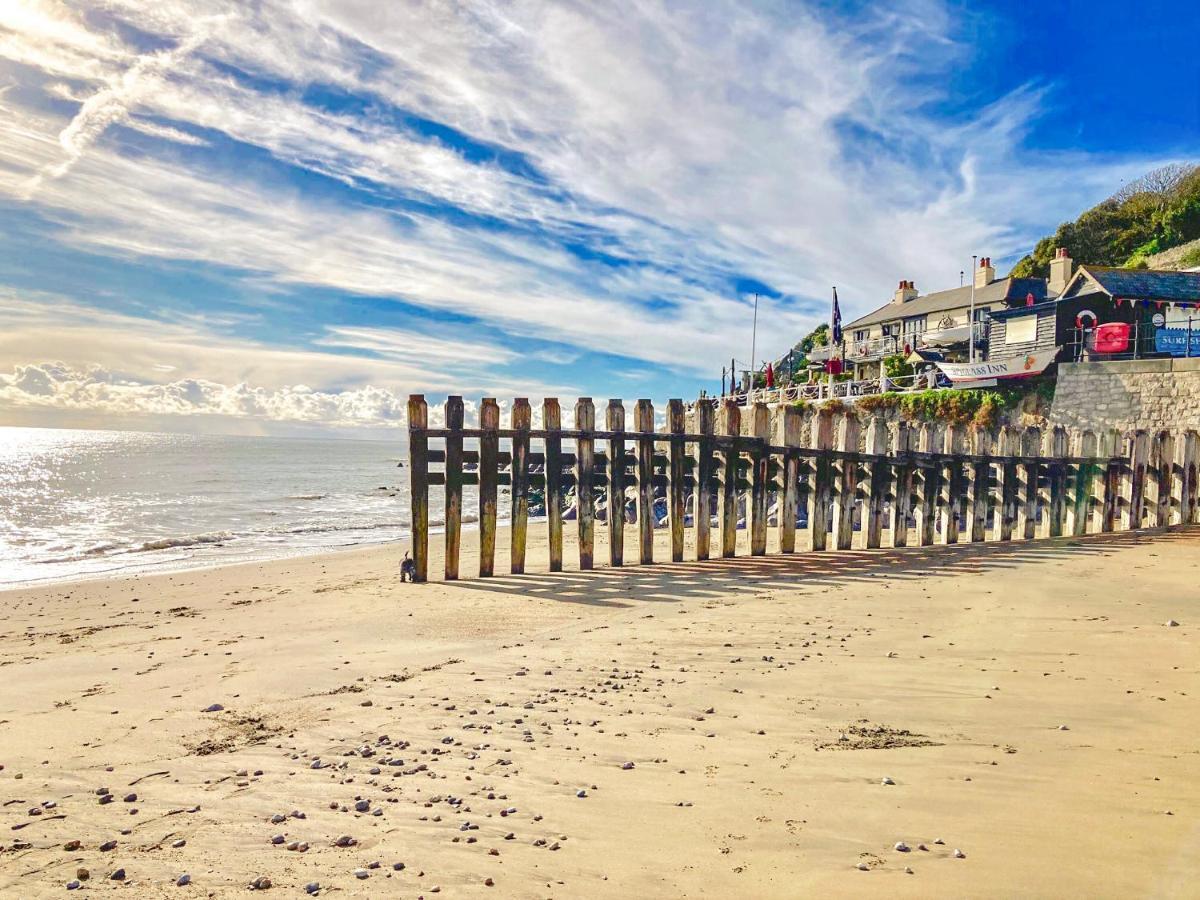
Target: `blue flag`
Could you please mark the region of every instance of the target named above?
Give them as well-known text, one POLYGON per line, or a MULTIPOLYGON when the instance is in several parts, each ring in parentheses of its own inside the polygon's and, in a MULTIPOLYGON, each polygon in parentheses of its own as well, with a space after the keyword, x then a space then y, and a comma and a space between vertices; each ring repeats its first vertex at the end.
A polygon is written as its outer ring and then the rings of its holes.
POLYGON ((841 317, 836 288, 837 287, 833 287, 833 294, 831 324, 831 332, 832 344, 836 346, 842 343, 843 337, 841 317))

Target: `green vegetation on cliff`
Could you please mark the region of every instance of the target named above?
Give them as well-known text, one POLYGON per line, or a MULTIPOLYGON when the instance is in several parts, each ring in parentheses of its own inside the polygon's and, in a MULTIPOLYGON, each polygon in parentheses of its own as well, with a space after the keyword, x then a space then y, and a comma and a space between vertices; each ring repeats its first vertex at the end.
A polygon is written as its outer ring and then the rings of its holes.
POLYGON ((1145 267, 1145 256, 1161 252, 1200 237, 1200 165, 1173 164, 1153 171, 1127 185, 1120 191, 1070 222, 1062 223, 1054 234, 1039 241, 1033 252, 1020 260, 1010 273, 1014 276, 1046 276, 1056 247, 1066 247, 1077 262, 1102 266, 1145 267))

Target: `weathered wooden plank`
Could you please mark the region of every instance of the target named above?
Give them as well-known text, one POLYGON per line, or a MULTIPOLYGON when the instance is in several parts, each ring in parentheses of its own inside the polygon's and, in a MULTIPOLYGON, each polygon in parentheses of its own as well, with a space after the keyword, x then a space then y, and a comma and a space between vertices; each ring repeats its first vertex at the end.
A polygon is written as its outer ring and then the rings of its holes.
POLYGON ((638 443, 637 509, 639 540, 639 560, 642 565, 652 564, 655 526, 653 472, 654 450, 654 415, 652 401, 639 398, 634 409, 634 427, 639 432, 638 443))
MULTIPOLYGON (((735 448, 723 451, 723 464, 720 520, 721 524, 721 556, 727 558, 735 556, 736 550, 738 512, 738 461, 741 453, 735 448)), ((736 437, 740 432, 740 409, 732 399, 728 399, 723 403, 722 416, 722 434, 736 437)))
POLYGON ((1018 517, 1019 503, 1019 488, 1018 465, 1010 458, 1021 453, 1021 434, 1014 426, 1003 426, 1000 435, 1000 453, 1002 458, 996 470, 997 484, 997 501, 994 522, 995 539, 1001 541, 1011 541, 1018 517))
MULTIPOLYGON (((779 504, 779 520, 780 548, 782 553, 793 553, 795 549, 796 522, 798 517, 800 460, 799 455, 789 454, 784 457, 782 475, 783 481, 779 504)), ((802 414, 795 406, 786 405, 779 408, 779 412, 782 416, 781 439, 785 447, 799 447, 801 443, 802 414)))
POLYGON ((696 406, 696 430, 700 437, 696 444, 696 480, 693 493, 694 501, 693 520, 695 531, 697 560, 706 560, 710 557, 712 493, 716 470, 713 452, 714 407, 705 399, 696 406))
MULTIPOLYGON (((622 437, 609 438, 608 448, 607 525, 608 523, 610 565, 616 567, 623 566, 623 551, 624 541, 626 488, 625 457, 625 443, 622 437)), ((623 433, 625 429, 625 411, 620 399, 610 399, 606 411, 606 427, 610 432, 623 433)))
POLYGON ((493 576, 496 541, 497 511, 497 488, 500 415, 499 406, 495 398, 483 398, 480 408, 480 427, 483 434, 480 439, 478 480, 480 537, 479 577, 493 576))
POLYGON ((515 398, 511 412, 511 427, 515 433, 512 439, 511 485, 512 507, 510 536, 511 540, 510 571, 514 574, 524 574, 526 553, 529 498, 529 465, 528 458, 530 442, 531 410, 529 401, 525 398, 515 398))
POLYGON ((835 548, 840 550, 851 549, 853 544, 853 522, 857 499, 857 489, 859 478, 858 444, 861 426, 860 421, 852 411, 843 415, 838 430, 838 449, 844 453, 855 454, 855 456, 845 457, 838 461, 834 496, 833 533, 835 548))
MULTIPOLYGON (((943 479, 943 464, 934 462, 924 466, 921 471, 921 483, 918 525, 918 542, 920 546, 928 546, 934 543, 939 501, 943 479)), ((931 423, 926 423, 921 426, 919 448, 922 453, 933 453, 938 451, 937 426, 931 423)))
POLYGON ((1049 498, 1045 528, 1048 537, 1059 537, 1063 534, 1066 517, 1068 468, 1065 459, 1068 455, 1068 433, 1062 425, 1054 427, 1048 436, 1047 466, 1049 498))
POLYGON ((959 538, 959 515, 966 497, 965 461, 961 458, 965 452, 965 429, 961 424, 951 423, 946 427, 943 439, 944 452, 951 455, 946 465, 946 475, 944 491, 943 514, 940 519, 939 538, 941 543, 949 545, 957 543, 959 538))
POLYGON ((446 401, 445 412, 446 428, 450 431, 445 438, 445 486, 444 490, 445 504, 444 520, 445 534, 445 580, 454 580, 458 578, 459 571, 461 540, 461 524, 463 487, 462 468, 463 438, 461 434, 464 423, 464 407, 462 396, 449 396, 446 401))
MULTIPOLYGON (((579 538, 580 570, 592 570, 594 563, 594 501, 592 475, 594 463, 594 438, 580 436, 576 441, 576 514, 579 538)), ((586 434, 595 430, 595 413, 592 398, 578 398, 574 410, 575 430, 586 434)))
POLYGON ((867 426, 865 449, 869 459, 867 490, 863 510, 862 528, 865 548, 873 549, 881 547, 884 516, 892 465, 885 459, 888 441, 888 429, 886 421, 882 417, 873 416, 867 426))
POLYGON ((891 546, 897 548, 907 547, 908 543, 908 519, 912 511, 914 490, 915 468, 904 455, 912 451, 915 437, 914 429, 906 422, 897 422, 895 431, 894 452, 902 458, 894 464, 895 480, 895 488, 890 517, 891 546))
POLYGON ((1135 530, 1142 527, 1145 510, 1145 487, 1149 448, 1149 436, 1144 430, 1136 430, 1131 436, 1127 443, 1129 450, 1128 463, 1124 470, 1122 481, 1122 530, 1135 530))
MULTIPOLYGON (((812 462, 812 482, 809 494, 809 510, 808 521, 811 549, 815 551, 826 550, 830 523, 833 483, 833 457, 823 454, 814 458, 812 462)), ((810 444, 813 449, 828 450, 833 449, 834 437, 834 425, 832 411, 821 408, 813 419, 810 444)))
POLYGON ((1198 436, 1195 430, 1189 429, 1184 432, 1178 444, 1179 463, 1178 476, 1180 482, 1178 490, 1179 506, 1176 523, 1183 525, 1195 524, 1200 508, 1198 504, 1197 479, 1197 466, 1198 436))
MULTIPOLYGON (((1068 511, 1068 533, 1075 536, 1086 535, 1091 512, 1099 468, 1094 462, 1081 462, 1074 465, 1074 472, 1072 498, 1068 511)), ((1098 452, 1098 439, 1092 431, 1084 431, 1076 434, 1072 448, 1072 455, 1079 457, 1095 457, 1098 452)))
POLYGON ((1154 435, 1152 454, 1153 466, 1153 487, 1154 491, 1151 521, 1152 527, 1165 528, 1170 524, 1171 502, 1171 492, 1174 464, 1174 437, 1169 431, 1163 430, 1154 435))
POLYGON ((770 454, 765 448, 770 445, 770 426, 769 411, 766 403, 758 402, 751 409, 751 435, 760 440, 760 445, 755 447, 752 453, 752 476, 751 499, 749 511, 750 547, 752 556, 761 556, 766 554, 769 475, 770 454))
POLYGON ((1119 520, 1120 494, 1123 466, 1120 456, 1123 438, 1114 428, 1099 435, 1099 455, 1108 461, 1102 464, 1102 472, 1101 499, 1097 506, 1097 532, 1108 533, 1115 531, 1119 520))
MULTIPOLYGON (((1016 532, 1026 540, 1035 538, 1039 514, 1041 464, 1036 461, 1020 463, 1022 490, 1021 501, 1018 508, 1016 532)), ((1021 454, 1025 457, 1039 457, 1042 452, 1041 430, 1033 426, 1025 428, 1022 438, 1021 454)))
POLYGON ((414 581, 425 582, 428 576, 428 529, 429 525, 428 490, 428 439, 424 431, 428 426, 428 412, 426 400, 422 394, 409 395, 407 410, 409 440, 410 505, 412 528, 412 556, 415 568, 414 581))
POLYGON ((543 403, 543 429, 548 433, 543 440, 545 460, 544 469, 546 477, 545 500, 547 514, 549 549, 549 571, 558 573, 563 567, 563 545, 562 472, 563 464, 560 438, 556 434, 561 428, 561 409, 557 398, 544 398, 543 403))
MULTIPOLYGON (((686 487, 684 482, 686 449, 682 440, 671 441, 669 452, 669 509, 672 554, 672 562, 681 562, 684 556, 686 487)), ((668 400, 666 426, 668 433, 678 435, 685 434, 685 414, 682 401, 677 399, 668 400)))
MULTIPOLYGON (((983 459, 972 462, 969 467, 968 526, 970 543, 985 541, 989 509, 990 485, 992 466, 990 459, 983 459)), ((971 432, 972 453, 978 457, 989 457, 993 455, 995 438, 991 431, 983 428, 974 428, 971 432)))

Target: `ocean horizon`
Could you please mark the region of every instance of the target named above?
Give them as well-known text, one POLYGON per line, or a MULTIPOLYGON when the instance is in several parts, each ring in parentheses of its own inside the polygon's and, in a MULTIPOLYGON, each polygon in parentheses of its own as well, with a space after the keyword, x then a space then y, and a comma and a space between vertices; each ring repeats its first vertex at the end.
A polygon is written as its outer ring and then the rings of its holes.
MULTIPOLYGON (((408 474, 404 467, 406 442, 317 437, 270 437, 0 426, 0 588, 146 572, 186 569, 281 558, 404 539, 410 534, 408 474)), ((431 496, 432 524, 438 524, 441 496, 431 496)))

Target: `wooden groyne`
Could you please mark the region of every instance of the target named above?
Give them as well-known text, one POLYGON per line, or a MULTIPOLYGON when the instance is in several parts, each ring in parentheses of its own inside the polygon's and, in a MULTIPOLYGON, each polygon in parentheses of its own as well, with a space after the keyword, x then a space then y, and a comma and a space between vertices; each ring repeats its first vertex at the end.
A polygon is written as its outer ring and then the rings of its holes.
POLYGON ((460 577, 464 484, 478 487, 479 577, 494 575, 499 485, 509 486, 510 571, 522 574, 533 502, 548 533, 550 572, 562 571, 564 522, 569 516, 578 532, 579 569, 593 568, 597 519, 606 520, 610 566, 626 565, 626 523, 636 522, 638 564, 655 562, 655 529, 669 528, 671 561, 684 561, 687 529, 694 531, 694 559, 735 556, 738 530, 747 530, 750 556, 765 555, 772 528, 781 553, 794 553, 798 529, 806 530, 812 551, 837 550, 864 548, 892 547, 1039 538, 1197 523, 1197 432, 1083 432, 1006 426, 989 430, 901 422, 891 427, 879 417, 863 423, 851 413, 822 409, 809 419, 797 407, 698 403, 689 413, 681 400, 669 400, 661 430, 650 400, 637 401, 629 429, 622 401, 609 401, 599 430, 593 400, 581 397, 574 405, 574 428, 564 428, 558 399, 542 401, 540 428, 533 428, 530 401, 515 400, 505 429, 496 399, 481 401, 478 428, 465 428, 462 397, 447 398, 443 428, 431 428, 425 397, 412 394, 408 406, 413 558, 418 582, 429 578, 429 486, 444 486, 445 579, 460 577))

